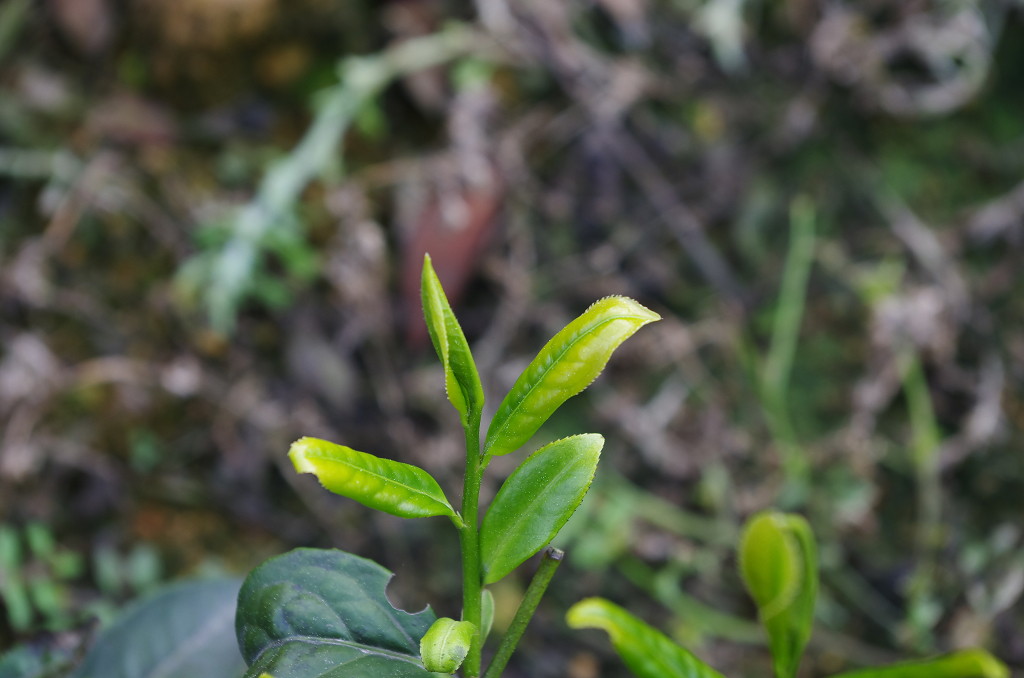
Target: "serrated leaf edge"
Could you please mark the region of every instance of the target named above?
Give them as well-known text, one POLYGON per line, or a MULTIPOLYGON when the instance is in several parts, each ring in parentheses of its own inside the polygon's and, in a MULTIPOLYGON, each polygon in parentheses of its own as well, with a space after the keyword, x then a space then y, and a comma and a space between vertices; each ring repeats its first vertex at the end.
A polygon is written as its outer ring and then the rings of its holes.
MULTIPOLYGON (((322 457, 318 457, 330 462, 339 463, 367 474, 382 479, 400 486, 418 495, 425 497, 438 504, 447 508, 449 512, 437 514, 452 517, 458 517, 456 512, 442 492, 443 501, 439 500, 435 497, 420 490, 409 486, 394 479, 338 459, 322 457)), ((308 473, 314 475, 323 488, 335 493, 325 486, 313 466, 309 464, 303 464, 296 460, 299 455, 296 450, 296 446, 302 444, 308 440, 321 440, 309 436, 305 436, 291 444, 288 454, 297 472, 301 474, 308 473)), ((358 453, 416 469, 423 471, 418 467, 393 460, 389 460, 367 453, 358 451, 343 445, 337 445, 340 447, 344 447, 358 453)), ((305 454, 300 458, 301 462, 306 462, 306 457, 305 454)), ((360 500, 351 497, 355 502, 360 500)))
MULTIPOLYGON (((608 299, 622 299, 631 302, 654 316, 648 319, 643 319, 635 315, 618 315, 606 318, 573 337, 556 356, 551 359, 540 375, 520 398, 518 403, 505 417, 504 421, 508 422, 518 411, 522 405, 539 385, 558 361, 563 356, 578 342, 587 335, 610 322, 620 319, 635 320, 641 321, 639 325, 634 329, 634 333, 646 325, 661 319, 660 315, 645 307, 629 297, 622 295, 608 295, 593 302, 578 318, 583 316, 600 303, 608 299)), ((484 454, 489 455, 495 439, 505 427, 505 422, 492 438, 489 430, 485 441, 484 454)), ((591 385, 603 372, 608 363, 607 359, 592 379, 575 393, 569 396, 577 395, 591 385)), ((612 352, 633 334, 628 336, 624 337, 612 346, 612 352)), ((541 348, 542 352, 558 333, 541 348)), ((533 362, 525 369, 528 371, 533 362)), ((504 399, 498 409, 504 404, 504 399)))
MULTIPOLYGON (((524 460, 516 470, 517 470, 527 463, 532 458, 540 454, 550 447, 558 443, 578 438, 596 436, 601 439, 601 444, 598 450, 598 460, 599 458, 605 441, 603 435, 592 433, 585 433, 566 437, 547 444, 536 451, 524 460)), ((589 479, 582 491, 580 501, 556 529, 552 539, 561 529, 576 511, 592 485, 596 472, 596 463, 590 474, 589 479)), ((496 582, 508 574, 507 572, 497 579, 493 580, 489 579, 490 571, 487 569, 481 553, 481 570, 483 570, 483 580, 485 584, 491 584, 496 582)), ((560 478, 571 469, 571 463, 543 486, 545 490, 550 487, 560 478)), ((542 492, 538 491, 533 498, 527 508, 532 509, 536 504, 542 492)), ((530 510, 524 510, 519 513, 517 520, 514 524, 518 524, 518 521, 530 514, 530 510)), ((530 557, 545 547, 547 543, 541 545, 538 549, 527 555, 525 559, 530 557)))

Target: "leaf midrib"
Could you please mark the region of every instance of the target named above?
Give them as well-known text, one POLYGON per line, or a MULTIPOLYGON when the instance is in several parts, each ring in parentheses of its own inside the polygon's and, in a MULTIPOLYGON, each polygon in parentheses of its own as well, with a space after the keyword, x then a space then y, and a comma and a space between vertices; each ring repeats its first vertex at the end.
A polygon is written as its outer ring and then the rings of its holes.
POLYGON ((192 637, 179 644, 172 653, 159 662, 147 678, 163 678, 179 668, 182 662, 191 655, 195 648, 201 646, 208 641, 210 636, 222 626, 227 625, 233 625, 235 614, 235 607, 233 603, 226 613, 222 611, 219 615, 215 616, 193 633, 192 637))
POLYGON ((503 434, 508 422, 518 411, 532 393, 542 382, 555 365, 571 348, 588 334, 597 330, 600 326, 619 319, 630 319, 637 316, 618 315, 604 320, 591 326, 571 340, 554 358, 549 366, 543 369, 539 377, 519 399, 515 407, 506 415, 502 424, 496 432, 495 437, 503 434))
MULTIPOLYGON (((454 515, 454 510, 446 500, 443 502, 421 490, 412 487, 406 484, 352 463, 346 460, 319 455, 306 455, 314 458, 339 463, 367 474, 381 479, 386 482, 395 484, 445 507, 454 515)), ((381 461, 393 461, 383 459, 381 461)))
POLYGON ((407 662, 422 668, 422 662, 413 656, 398 652, 347 640, 315 637, 315 636, 294 635, 269 643, 263 647, 251 664, 255 664, 269 650, 280 648, 292 642, 305 643, 311 645, 333 645, 350 647, 364 653, 375 654, 407 662))
MULTIPOLYGON (((505 537, 498 543, 504 543, 508 544, 509 540, 506 535, 514 533, 513 528, 517 527, 522 523, 525 518, 531 514, 532 510, 537 504, 542 496, 547 493, 555 482, 559 480, 566 474, 573 469, 579 458, 574 458, 556 475, 543 487, 543 491, 536 494, 534 498, 527 506, 527 510, 520 512, 514 521, 507 530, 503 531, 501 536, 505 537)), ((503 555, 507 549, 503 548, 495 553, 503 555)), ((491 561, 492 567, 497 556, 492 555, 491 561)))

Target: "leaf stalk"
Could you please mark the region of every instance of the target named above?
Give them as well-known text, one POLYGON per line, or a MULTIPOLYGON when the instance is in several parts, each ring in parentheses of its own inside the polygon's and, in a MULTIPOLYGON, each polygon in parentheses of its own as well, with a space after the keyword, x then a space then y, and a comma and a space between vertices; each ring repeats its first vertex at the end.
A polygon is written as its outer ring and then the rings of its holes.
POLYGON ((463 672, 466 678, 476 678, 480 672, 482 638, 479 632, 481 625, 481 586, 478 508, 481 478, 483 471, 480 454, 480 437, 481 411, 474 409, 470 414, 468 425, 465 427, 466 445, 466 471, 464 485, 462 512, 463 527, 459 530, 463 569, 463 601, 464 619, 473 623, 478 630, 473 639, 470 650, 463 665, 463 672))
POLYGON ((518 609, 515 616, 483 678, 499 678, 508 662, 536 609, 554 574, 564 557, 564 552, 554 547, 548 547, 518 609))

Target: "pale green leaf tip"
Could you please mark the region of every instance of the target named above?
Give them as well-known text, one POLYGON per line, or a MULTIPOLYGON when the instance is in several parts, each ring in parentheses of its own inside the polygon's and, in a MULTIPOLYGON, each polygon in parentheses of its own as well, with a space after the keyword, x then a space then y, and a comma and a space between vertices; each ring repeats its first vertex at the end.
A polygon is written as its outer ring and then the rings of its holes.
POLYGON ((661 320, 662 316, 641 304, 632 298, 621 295, 612 295, 602 298, 592 304, 590 308, 593 308, 604 303, 616 302, 622 304, 627 307, 629 313, 642 322, 641 326, 661 320))
POLYGON ((575 629, 595 628, 604 630, 614 637, 618 632, 618 626, 607 616, 612 604, 604 599, 597 597, 590 597, 582 600, 573 605, 566 613, 566 622, 570 628, 575 629))
POLYGON ((977 664, 981 678, 1009 678, 1010 672, 1007 666, 988 652, 980 649, 965 650, 964 653, 969 655, 977 664))
POLYGON ((293 443, 290 447, 288 455, 297 473, 301 474, 306 473, 317 474, 315 464, 308 458, 307 453, 312 443, 312 439, 308 437, 303 437, 293 443))

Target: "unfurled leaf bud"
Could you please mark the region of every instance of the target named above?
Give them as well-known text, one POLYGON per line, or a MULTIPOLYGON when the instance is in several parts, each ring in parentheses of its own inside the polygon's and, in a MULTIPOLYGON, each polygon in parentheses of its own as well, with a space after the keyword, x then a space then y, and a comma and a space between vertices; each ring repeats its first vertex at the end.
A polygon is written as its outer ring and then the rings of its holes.
POLYGON ((436 673, 451 674, 457 670, 467 655, 477 629, 475 625, 467 621, 458 622, 450 618, 440 618, 434 623, 423 637, 420 644, 421 659, 427 671, 436 673))

